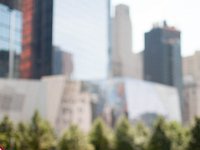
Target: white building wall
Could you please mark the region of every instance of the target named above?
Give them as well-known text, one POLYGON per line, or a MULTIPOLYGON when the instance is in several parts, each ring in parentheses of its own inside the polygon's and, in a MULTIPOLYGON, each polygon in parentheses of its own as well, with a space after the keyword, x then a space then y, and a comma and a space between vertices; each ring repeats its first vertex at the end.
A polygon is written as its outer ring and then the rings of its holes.
POLYGON ((38 81, 32 80, 14 80, 0 79, 0 108, 0 118, 1 118, 5 115, 9 115, 10 118, 15 122, 26 121, 24 122, 30 121, 30 119, 33 115, 35 111, 35 110, 39 110, 42 116, 45 117, 45 101, 46 97, 44 89, 44 84, 38 81))
POLYGON ((135 119, 140 118, 140 116, 146 113, 153 113, 164 116, 170 120, 175 120, 181 122, 180 106, 180 102, 177 90, 175 88, 149 82, 145 82, 140 80, 126 80, 126 96, 128 105, 128 110, 129 116, 131 120, 135 119))
POLYGON ((45 86, 45 91, 46 99, 45 103, 46 107, 46 112, 45 116, 50 123, 54 126, 56 126, 57 122, 56 118, 59 113, 60 104, 61 102, 67 78, 66 77, 61 75, 62 76, 54 76, 44 77, 42 80, 45 86))
POLYGON ((105 80, 96 82, 99 88, 96 93, 91 93, 88 87, 91 83, 92 88, 95 82, 90 82, 67 80, 66 76, 55 76, 51 77, 44 77, 41 81, 31 80, 14 80, 0 79, 0 120, 6 113, 15 122, 24 121, 28 123, 36 110, 38 110, 44 118, 48 120, 55 129, 60 133, 66 129, 71 124, 77 125, 86 132, 90 129, 92 121, 92 112, 91 103, 93 99, 99 97, 100 106, 105 108, 99 109, 101 114, 107 114, 107 118, 109 119, 109 114, 102 112, 108 110, 111 114, 114 107, 114 113, 117 117, 124 112, 127 112, 131 120, 138 119, 142 114, 149 113, 154 113, 164 116, 170 120, 180 121, 180 107, 178 93, 173 87, 165 86, 144 81, 124 78, 118 79, 105 80))

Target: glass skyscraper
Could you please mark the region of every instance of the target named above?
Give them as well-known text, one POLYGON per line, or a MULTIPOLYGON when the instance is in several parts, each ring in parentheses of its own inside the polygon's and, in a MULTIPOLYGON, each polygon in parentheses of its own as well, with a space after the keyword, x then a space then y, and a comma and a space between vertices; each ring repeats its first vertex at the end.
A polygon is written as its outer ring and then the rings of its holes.
POLYGON ((74 71, 71 77, 78 79, 83 79, 104 78, 107 76, 108 54, 109 45, 108 41, 109 33, 109 0, 72 0, 54 0, 53 9, 53 45, 60 48, 61 50, 66 51, 72 53, 73 57, 74 71))
POLYGON ((101 79, 106 78, 108 69, 109 41, 110 1, 108 0, 23 0, 22 4, 24 15, 23 49, 21 60, 21 78, 40 78, 46 75, 52 75, 55 71, 55 63, 57 59, 54 48, 70 53, 73 57, 72 64, 73 71, 70 76, 74 79, 101 79))
POLYGON ((163 27, 161 26, 155 27, 150 31, 146 33, 145 34, 145 41, 144 62, 144 76, 145 80, 156 82, 176 87, 179 92, 180 97, 180 101, 182 109, 182 113, 183 113, 184 105, 184 100, 182 94, 183 89, 182 76, 182 68, 181 47, 181 43, 180 45, 181 37, 181 32, 173 27, 168 26, 166 22, 164 22, 163 27))
POLYGON ((19 71, 18 73, 19 67, 19 56, 21 52, 22 47, 21 46, 21 40, 22 20, 22 16, 21 12, 15 9, 11 9, 11 8, 5 5, 0 3, 0 18, 1 16, 0 23, 0 77, 8 77, 9 73, 9 63, 10 55, 11 57, 10 51, 12 51, 14 60, 12 63, 13 67, 11 68, 14 70, 12 70, 14 77, 18 77, 19 75, 19 71))

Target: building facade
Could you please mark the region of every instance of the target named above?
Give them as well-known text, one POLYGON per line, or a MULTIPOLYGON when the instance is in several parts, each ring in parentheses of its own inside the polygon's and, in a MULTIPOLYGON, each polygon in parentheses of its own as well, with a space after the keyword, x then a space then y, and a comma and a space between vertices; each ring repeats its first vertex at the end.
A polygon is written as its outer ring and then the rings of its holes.
POLYGON ((142 50, 141 52, 135 53, 134 54, 133 63, 134 61, 133 71, 134 69, 134 78, 138 79, 142 79, 140 80, 144 79, 144 64, 143 66, 144 60, 143 62, 144 57, 144 53, 142 50))
POLYGON ((40 113, 44 118, 46 113, 45 102, 45 86, 40 81, 32 80, 9 79, 2 79, 1 77, 0 82, 0 119, 1 119, 6 115, 7 115, 16 123, 18 123, 22 121, 27 122, 29 122, 35 111, 35 110, 39 110, 40 113))
POLYGON ((200 51, 196 51, 195 54, 183 58, 183 75, 187 77, 187 76, 191 76, 195 81, 200 81, 200 51))
POLYGON ((192 79, 191 76, 189 76, 184 78, 184 91, 185 105, 184 110, 185 108, 186 112, 184 116, 183 117, 183 121, 185 125, 191 125, 194 121, 195 117, 199 117, 200 115, 200 110, 199 112, 200 104, 200 83, 195 81, 193 77, 192 79))
POLYGON ((179 100, 179 95, 177 89, 173 87, 155 83, 129 78, 115 78, 98 82, 92 84, 96 84, 98 88, 97 92, 97 99, 95 108, 93 113, 95 117, 102 116, 108 125, 113 126, 118 119, 122 115, 126 115, 133 124, 142 121, 148 125, 152 125, 158 116, 162 116, 169 120, 175 120, 181 123, 181 113, 179 100), (146 104, 148 99, 148 106, 146 104), (144 117, 148 115, 150 117, 144 117))
POLYGON ((129 7, 125 5, 119 4, 121 5, 116 6, 115 13, 115 15, 112 20, 112 50, 111 55, 112 55, 111 59, 112 63, 111 62, 112 71, 111 75, 116 77, 120 77, 124 76, 129 77, 134 77, 134 66, 133 62, 134 58, 132 50, 132 27, 129 10, 129 7))
POLYGON ((54 75, 58 75, 62 74, 65 75, 70 78, 72 75, 73 71, 73 67, 74 63, 73 62, 73 58, 72 54, 71 54, 68 52, 60 50, 60 48, 56 47, 54 47, 53 60, 54 64, 53 62, 53 73, 54 75))
POLYGON ((187 114, 185 117, 185 123, 187 124, 191 124, 194 120, 194 118, 200 116, 200 94, 199 96, 200 90, 200 72, 199 74, 200 68, 200 52, 198 51, 196 51, 194 55, 185 57, 183 59, 183 67, 184 85, 184 89, 185 105, 185 109, 187 110, 187 114))
POLYGON ((52 22, 53 4, 53 0, 22 0, 23 23, 23 37, 22 41, 23 45, 23 50, 21 56, 20 69, 20 73, 22 78, 39 78, 44 75, 51 75, 52 73, 52 22))
POLYGON ((180 104, 181 102, 182 114, 183 112, 183 108, 184 102, 182 96, 183 89, 182 76, 182 60, 181 56, 180 37, 181 32, 172 27, 169 27, 165 21, 163 27, 156 26, 150 31, 146 33, 145 34, 145 41, 144 62, 144 76, 145 80, 156 82, 176 87, 178 89, 181 99, 180 104))
POLYGON ((82 82, 71 81, 67 81, 65 86, 64 89, 64 93, 62 99, 61 103, 60 101, 60 106, 59 113, 58 113, 56 125, 59 133, 63 133, 66 129, 67 128, 72 124, 76 125, 80 125, 81 124, 80 128, 84 131, 89 132, 92 122, 92 111, 91 106, 92 98, 93 100, 92 94, 87 91, 84 91, 83 84, 82 82))
POLYGON ((1 3, 1 0, 0 3, 0 17, 1 15, 0 24, 0 77, 19 77, 19 56, 21 52, 22 47, 21 44, 21 40, 22 22, 22 15, 20 11, 14 8, 14 5, 11 9, 11 6, 7 5, 4 5, 7 3, 1 3))
POLYGON ((7 114, 15 123, 24 122, 30 122, 35 111, 38 110, 42 117, 50 122, 58 134, 63 133, 71 124, 78 125, 83 131, 88 132, 91 126, 92 122, 92 108, 91 102, 93 98, 93 94, 86 90, 84 90, 84 85, 82 81, 70 81, 64 76, 54 76, 50 77, 46 77, 41 80, 37 80, 9 79, 0 79, 0 120, 7 114), (56 85, 56 92, 55 89, 55 83, 56 85))
POLYGON ((23 52, 21 58, 21 72, 23 78, 39 78, 45 75, 49 75, 53 74, 53 68, 54 61, 53 57, 54 51, 53 47, 59 47, 60 50, 68 52, 72 54, 74 63, 72 78, 77 79, 91 79, 104 78, 107 76, 108 64, 109 42, 110 0, 96 0, 91 2, 87 0, 81 1, 59 0, 23 0, 24 21, 23 44, 23 52))
POLYGON ((139 79, 143 79, 143 52, 137 54, 133 52, 132 35, 132 25, 130 17, 129 7, 125 5, 121 4, 115 7, 115 14, 113 18, 112 19, 112 50, 110 54, 111 65, 110 74, 111 77, 129 77, 139 79))
POLYGON ((21 1, 23 0, 0 0, 0 3, 5 5, 12 9, 22 10, 21 9, 21 1))
POLYGON ((72 124, 78 125, 83 131, 88 132, 91 127, 92 121, 98 117, 102 117, 108 125, 113 126, 120 116, 125 114, 134 123, 141 120, 151 124, 155 121, 156 117, 161 115, 170 120, 174 120, 180 122, 180 110, 178 92, 174 87, 167 86, 144 81, 127 78, 118 78, 106 80, 88 81, 69 80, 67 77, 62 75, 63 76, 56 76, 44 77, 40 80, 4 79, 0 79, 0 120, 7 114, 15 123, 24 122, 29 122, 36 109, 38 110, 43 118, 49 121, 52 126, 56 130, 58 134, 61 134, 72 124), (151 116, 152 120, 145 119, 145 116, 151 116), (148 98, 148 106, 146 101, 148 98), (56 84, 56 90, 54 89, 56 84))

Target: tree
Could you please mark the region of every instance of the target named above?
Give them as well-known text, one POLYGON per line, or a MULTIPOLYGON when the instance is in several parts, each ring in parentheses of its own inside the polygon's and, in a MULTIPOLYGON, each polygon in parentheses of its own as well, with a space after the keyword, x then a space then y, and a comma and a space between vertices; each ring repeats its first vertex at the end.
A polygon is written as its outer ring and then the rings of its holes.
POLYGON ((61 150, 93 150, 93 149, 92 145, 89 144, 85 135, 79 130, 77 126, 71 126, 64 134, 61 138, 58 144, 58 149, 61 150))
POLYGON ((184 150, 187 146, 189 138, 188 131, 187 129, 182 127, 179 123, 175 122, 171 122, 167 124, 167 126, 166 131, 167 135, 171 141, 171 149, 174 150, 184 150))
POLYGON ((137 146, 137 150, 145 150, 145 148, 147 145, 148 140, 149 136, 149 132, 148 128, 145 127, 143 123, 139 122, 138 125, 137 123, 134 129, 134 135, 135 143, 137 146))
POLYGON ((7 149, 12 149, 13 147, 14 137, 13 139, 14 135, 14 129, 13 124, 9 118, 8 116, 5 116, 1 122, 0 125, 0 145, 1 145, 5 146, 3 147, 7 149))
POLYGON ((16 130, 14 135, 15 139, 15 143, 14 145, 16 146, 14 146, 16 150, 30 150, 31 148, 30 141, 31 143, 31 136, 29 134, 29 130, 28 126, 23 123, 19 123, 16 130))
POLYGON ((149 142, 147 149, 150 150, 171 150, 171 141, 168 137, 165 131, 166 129, 166 124, 163 118, 159 118, 154 128, 154 130, 149 142))
POLYGON ((40 116, 38 112, 35 112, 34 116, 32 117, 32 121, 29 128, 29 136, 31 137, 30 141, 31 149, 34 150, 48 150, 54 147, 55 147, 56 143, 55 142, 55 138, 53 130, 47 121, 43 120, 40 116))
POLYGON ((195 124, 191 130, 191 138, 189 142, 189 144, 187 150, 200 150, 200 118, 196 118, 195 123, 195 124))
POLYGON ((94 146, 95 150, 110 150, 111 148, 111 146, 109 134, 111 134, 109 130, 106 127, 103 121, 99 118, 100 119, 97 119, 94 123, 91 131, 89 135, 89 139, 90 143, 94 146))
POLYGON ((137 148, 134 142, 134 137, 132 128, 127 118, 125 117, 121 117, 123 118, 120 118, 117 124, 115 131, 115 149, 118 150, 135 150, 137 148))

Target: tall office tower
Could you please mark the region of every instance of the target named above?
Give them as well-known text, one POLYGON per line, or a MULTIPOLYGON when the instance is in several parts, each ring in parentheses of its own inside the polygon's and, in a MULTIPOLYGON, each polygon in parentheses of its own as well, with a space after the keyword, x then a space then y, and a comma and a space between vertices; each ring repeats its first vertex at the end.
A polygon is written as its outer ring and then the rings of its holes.
POLYGON ((133 64, 134 56, 132 50, 132 26, 130 18, 129 9, 129 7, 125 5, 121 4, 117 6, 116 5, 115 15, 113 19, 112 20, 112 54, 111 52, 112 58, 112 71, 111 75, 114 76, 121 76, 134 77, 134 62, 133 64))
POLYGON ((21 40, 22 20, 22 16, 20 11, 15 8, 15 5, 7 5, 9 4, 8 2, 10 1, 0 1, 0 77, 18 77, 19 75, 19 56, 21 52, 21 40))
POLYGON ((53 74, 53 66, 54 62, 53 58, 54 52, 53 47, 59 47, 60 50, 69 52, 73 55, 74 69, 73 68, 72 78, 79 79, 90 79, 105 78, 107 74, 109 43, 109 38, 110 4, 109 0, 95 0, 91 1, 87 0, 78 0, 74 1, 70 0, 23 0, 24 23, 23 44, 23 53, 21 57, 21 72, 23 78, 39 78, 44 75, 49 75, 53 74))
POLYGON ((144 78, 147 80, 160 83, 177 87, 177 88, 179 92, 181 101, 182 112, 183 114, 183 104, 184 104, 182 96, 182 87, 183 89, 182 80, 182 61, 181 57, 180 36, 180 31, 179 31, 172 27, 169 27, 165 21, 163 27, 156 26, 150 31, 146 33, 145 34, 145 41, 144 62, 144 78))
POLYGON ((22 1, 23 23, 23 50, 21 56, 20 69, 21 77, 24 78, 39 78, 44 75, 48 75, 52 74, 52 24, 53 4, 53 0, 24 0, 22 1))

